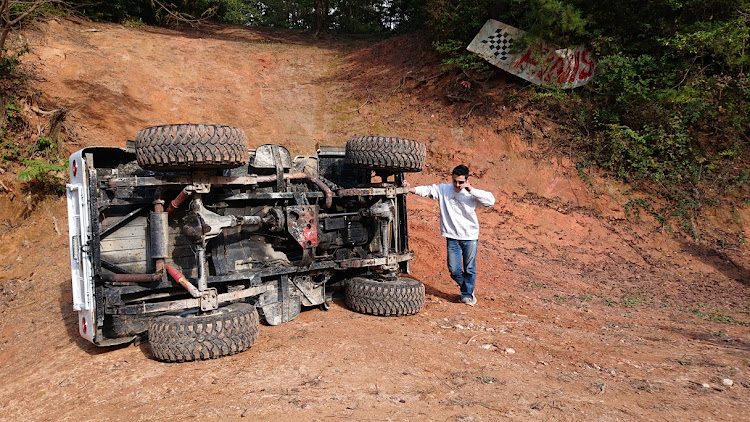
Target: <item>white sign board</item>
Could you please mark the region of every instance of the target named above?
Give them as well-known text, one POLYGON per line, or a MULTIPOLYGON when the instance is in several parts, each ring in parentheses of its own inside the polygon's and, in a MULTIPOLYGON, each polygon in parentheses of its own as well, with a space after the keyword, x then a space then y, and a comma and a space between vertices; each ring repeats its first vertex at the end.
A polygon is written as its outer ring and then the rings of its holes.
POLYGON ((539 44, 517 53, 510 53, 512 46, 516 40, 523 36, 524 31, 501 22, 490 19, 485 24, 466 49, 479 55, 493 65, 533 83, 539 85, 556 83, 565 88, 574 88, 586 84, 594 74, 595 62, 592 51, 582 46, 572 49, 557 49, 545 44, 539 44))

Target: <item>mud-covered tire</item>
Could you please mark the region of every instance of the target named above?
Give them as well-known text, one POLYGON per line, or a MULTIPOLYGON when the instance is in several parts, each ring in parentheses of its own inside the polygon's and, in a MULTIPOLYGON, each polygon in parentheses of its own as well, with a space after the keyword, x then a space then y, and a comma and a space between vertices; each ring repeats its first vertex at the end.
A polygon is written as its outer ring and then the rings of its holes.
POLYGON ((211 314, 179 316, 163 316, 152 319, 149 324, 148 337, 154 357, 159 360, 167 362, 180 362, 211 359, 235 354, 246 350, 255 343, 259 327, 259 317, 255 306, 244 303, 235 303, 218 309, 211 314))
POLYGON ((423 309, 425 298, 425 286, 417 280, 401 277, 394 281, 379 281, 360 277, 356 277, 347 281, 345 289, 345 297, 347 305, 353 311, 365 314, 379 316, 403 316, 416 314, 423 309))
POLYGON ((135 148, 137 162, 142 168, 150 170, 166 170, 235 168, 246 164, 248 160, 247 140, 243 131, 236 127, 208 124, 178 124, 174 125, 155 126, 143 129, 136 135, 135 148))
POLYGON ((394 137, 372 136, 350 138, 346 145, 346 158, 351 165, 361 168, 394 172, 419 172, 423 170, 426 154, 426 147, 422 142, 394 137))

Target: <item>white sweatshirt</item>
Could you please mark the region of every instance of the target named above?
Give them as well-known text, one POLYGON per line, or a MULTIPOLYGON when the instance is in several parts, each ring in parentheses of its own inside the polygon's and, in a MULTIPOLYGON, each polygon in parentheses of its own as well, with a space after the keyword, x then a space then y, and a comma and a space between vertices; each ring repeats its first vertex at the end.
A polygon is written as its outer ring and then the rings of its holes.
POLYGON ((495 202, 495 196, 490 192, 474 188, 469 193, 464 189, 456 193, 452 184, 435 184, 431 185, 414 187, 416 195, 439 200, 441 236, 458 240, 477 240, 479 233, 479 223, 475 210, 476 206, 491 207, 495 202))

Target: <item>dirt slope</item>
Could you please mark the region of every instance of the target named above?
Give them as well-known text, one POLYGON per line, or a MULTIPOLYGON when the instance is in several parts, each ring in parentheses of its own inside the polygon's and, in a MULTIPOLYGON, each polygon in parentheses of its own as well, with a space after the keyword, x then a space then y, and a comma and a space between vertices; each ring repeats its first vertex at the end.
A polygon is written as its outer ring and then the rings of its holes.
MULTIPOLYGON (((409 197, 411 245, 417 254, 411 272, 428 287, 425 311, 411 318, 376 318, 353 313, 337 302, 330 311, 308 310, 292 322, 276 327, 263 326, 257 343, 249 352, 213 361, 166 365, 152 359, 147 345, 99 349, 78 338, 71 301, 64 198, 25 204, 21 195, 0 197, 0 380, 0 420, 180 420, 187 418, 287 420, 743 420, 750 406, 750 260, 745 242, 720 251, 681 240, 648 219, 633 221, 624 218, 623 205, 632 198, 626 188, 593 176, 584 184, 571 163, 546 154, 527 142, 532 124, 523 109, 503 109, 490 119, 467 119, 467 108, 445 103, 435 80, 434 60, 418 35, 367 46, 342 39, 314 40, 306 34, 260 31, 237 27, 210 27, 200 31, 137 29, 81 21, 53 20, 26 34, 32 50, 25 62, 36 73, 43 108, 66 107, 71 111, 67 126, 77 142, 70 150, 89 145, 122 145, 144 126, 182 122, 212 122, 243 127, 253 145, 274 142, 286 145, 295 154, 312 154, 317 143, 342 145, 352 135, 385 134, 417 139, 428 143, 428 169, 409 178, 412 184, 439 182, 460 161, 472 165, 474 186, 494 191, 499 203, 481 213, 482 231, 478 262, 478 307, 471 308, 456 302, 457 291, 445 268, 444 240, 439 236, 436 203, 423 198, 409 197)), ((725 226, 750 238, 748 210, 738 210, 725 226)))

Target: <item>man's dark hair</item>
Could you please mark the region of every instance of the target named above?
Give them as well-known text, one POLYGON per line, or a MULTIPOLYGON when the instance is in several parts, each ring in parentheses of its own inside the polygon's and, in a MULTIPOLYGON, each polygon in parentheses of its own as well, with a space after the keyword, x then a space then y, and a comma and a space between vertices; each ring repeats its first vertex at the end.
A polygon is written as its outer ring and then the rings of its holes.
POLYGON ((468 178, 469 174, 469 170, 467 166, 462 164, 460 164, 453 169, 452 174, 458 176, 465 176, 468 178))

